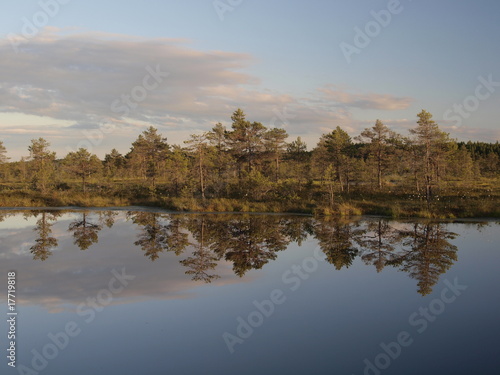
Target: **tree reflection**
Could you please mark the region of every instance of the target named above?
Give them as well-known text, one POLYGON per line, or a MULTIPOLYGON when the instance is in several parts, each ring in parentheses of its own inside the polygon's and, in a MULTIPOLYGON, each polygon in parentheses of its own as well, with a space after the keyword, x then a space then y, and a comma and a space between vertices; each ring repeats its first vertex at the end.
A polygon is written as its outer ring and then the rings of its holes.
POLYGON ((128 217, 130 217, 134 223, 138 225, 140 229, 138 240, 133 243, 137 246, 140 246, 144 252, 144 255, 152 261, 159 259, 159 253, 166 251, 173 251, 178 256, 188 245, 188 234, 181 231, 182 225, 182 221, 178 218, 172 219, 167 222, 164 215, 158 213, 148 212, 128 212, 128 217))
POLYGON ((15 214, 11 213, 10 213, 6 211, 1 211, 0 209, 0 222, 2 222, 7 218, 15 214))
POLYGON ((290 241, 295 242, 300 246, 308 237, 314 233, 314 228, 313 221, 311 217, 303 216, 294 216, 290 217, 284 217, 279 219, 279 227, 281 231, 290 241))
POLYGON ((226 228, 222 231, 220 240, 225 248, 225 259, 233 263, 233 270, 235 274, 241 277, 249 270, 254 269, 260 269, 271 260, 275 260, 277 251, 285 250, 290 241, 283 231, 283 223, 277 217, 261 215, 243 215, 230 219, 226 224, 226 228))
POLYGON ((98 233, 102 228, 102 226, 94 223, 87 217, 88 213, 83 211, 81 220, 76 220, 70 223, 68 231, 73 232, 73 237, 75 238, 74 243, 76 245, 82 250, 86 250, 93 244, 98 242, 98 233))
POLYGON ((186 259, 180 261, 181 264, 188 268, 188 269, 185 273, 192 276, 192 280, 201 280, 209 284, 212 280, 220 278, 220 276, 213 273, 211 274, 207 272, 210 270, 214 270, 217 264, 218 257, 211 251, 209 247, 213 242, 213 237, 207 236, 207 222, 209 219, 205 216, 200 216, 188 220, 190 230, 192 234, 194 241, 193 245, 195 249, 191 256, 186 259))
POLYGON ((432 292, 432 287, 438 282, 440 275, 445 273, 453 264, 457 259, 457 254, 458 248, 448 241, 454 239, 458 236, 457 234, 446 230, 444 224, 429 221, 422 223, 414 223, 407 231, 402 231, 403 243, 404 248, 396 258, 387 262, 389 264, 396 267, 405 272, 408 272, 411 278, 418 280, 418 293, 424 296, 432 292))
POLYGON ((115 217, 119 215, 119 212, 115 211, 111 211, 110 210, 106 211, 100 211, 98 212, 99 218, 99 224, 104 225, 109 228, 112 228, 115 222, 115 217))
POLYGON ((394 251, 397 245, 401 243, 402 237, 400 231, 392 227, 387 219, 379 218, 378 220, 372 221, 368 221, 365 233, 358 238, 357 237, 357 242, 361 249, 361 258, 366 265, 374 265, 378 273, 382 271, 382 270, 388 262, 396 258, 394 251))
POLYGON ((333 265, 338 271, 344 267, 348 268, 359 253, 359 249, 357 248, 356 244, 365 231, 361 229, 356 221, 350 221, 346 219, 333 217, 329 217, 317 221, 314 227, 314 236, 318 241, 319 246, 326 256, 326 260, 333 265))
POLYGON ((58 243, 57 239, 52 236, 52 226, 55 224, 51 221, 55 221, 59 215, 61 214, 55 211, 47 212, 44 211, 40 212, 33 212, 33 216, 38 217, 40 214, 40 217, 37 221, 34 230, 38 236, 36 240, 34 245, 30 247, 30 251, 33 255, 33 260, 39 260, 44 261, 52 254, 51 249, 57 247, 58 243))
MULTIPOLYGON (((374 266, 378 274, 388 265, 407 273, 413 279, 417 280, 418 292, 424 296, 432 292, 432 288, 457 259, 457 247, 450 242, 459 235, 447 230, 447 224, 430 221, 421 221, 412 223, 394 222, 384 218, 352 221, 348 219, 331 217, 319 219, 302 216, 244 214, 233 215, 207 214, 163 214, 152 212, 135 212, 128 212, 127 216, 139 229, 134 245, 140 247, 146 257, 152 261, 157 260, 162 252, 170 252, 178 256, 185 254, 179 261, 185 273, 194 280, 208 283, 220 278, 217 269, 218 262, 229 262, 235 274, 242 277, 250 270, 261 269, 269 262, 277 259, 278 252, 286 249, 291 242, 302 243, 310 236, 314 236, 326 259, 337 270, 349 268, 358 256, 365 265, 374 266)), ((74 236, 74 244, 84 251, 98 242, 98 233, 105 226, 112 229, 119 211, 98 211, 94 217, 87 212, 77 213, 79 219, 71 221, 68 230, 74 236)), ((50 257, 53 249, 58 246, 58 241, 51 228, 63 211, 25 212, 24 217, 37 217, 35 230, 37 237, 30 249, 34 259, 44 261, 50 257)), ((466 222, 479 231, 489 224, 484 222, 466 222)))
POLYGON ((192 268, 188 272, 198 278, 209 282, 219 275, 208 275, 206 271, 214 268, 218 260, 223 259, 232 263, 234 273, 241 277, 251 269, 260 269, 271 260, 277 259, 276 252, 286 249, 291 241, 301 242, 307 238, 308 231, 312 231, 311 218, 307 217, 287 217, 275 215, 209 215, 202 215, 186 216, 185 221, 186 227, 193 236, 192 246, 196 249, 191 257, 181 262, 184 266, 192 268))

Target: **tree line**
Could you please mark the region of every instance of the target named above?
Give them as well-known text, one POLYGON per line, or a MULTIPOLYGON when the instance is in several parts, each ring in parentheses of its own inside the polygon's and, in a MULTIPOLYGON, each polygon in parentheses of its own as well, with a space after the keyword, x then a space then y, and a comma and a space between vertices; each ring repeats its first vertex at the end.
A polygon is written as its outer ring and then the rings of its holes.
POLYGON ((4 143, 0 141, 0 176, 5 188, 11 184, 45 194, 57 191, 75 190, 98 193, 104 189, 115 193, 121 189, 132 189, 137 194, 174 197, 207 199, 226 198, 259 201, 282 200, 290 201, 320 199, 333 209, 340 195, 367 193, 416 194, 428 203, 441 191, 455 191, 477 185, 481 179, 498 178, 500 162, 500 148, 499 143, 457 142, 439 128, 429 112, 422 110, 417 116, 416 126, 410 130, 410 136, 399 135, 378 119, 372 127, 363 130, 357 137, 352 137, 340 126, 321 136, 316 146, 310 152, 300 137, 289 141, 286 129, 265 127, 262 123, 248 120, 241 108, 232 113, 230 129, 218 123, 209 131, 193 135, 181 145, 173 145, 152 126, 142 132, 132 144, 129 152, 123 155, 114 148, 102 160, 84 148, 58 159, 50 147, 50 143, 43 138, 33 139, 28 148, 29 156, 10 163, 4 143))

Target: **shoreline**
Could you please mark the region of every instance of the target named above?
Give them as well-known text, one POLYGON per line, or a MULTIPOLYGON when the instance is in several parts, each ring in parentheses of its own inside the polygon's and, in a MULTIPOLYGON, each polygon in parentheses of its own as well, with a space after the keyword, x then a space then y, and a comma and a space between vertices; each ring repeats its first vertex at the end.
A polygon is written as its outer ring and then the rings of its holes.
POLYGON ((311 213, 287 211, 220 211, 198 210, 175 210, 153 205, 127 205, 119 206, 115 205, 107 206, 88 206, 76 205, 54 206, 35 206, 0 206, 0 212, 13 211, 68 211, 72 212, 87 211, 123 211, 146 212, 169 214, 179 214, 196 215, 200 214, 221 215, 286 215, 297 216, 320 217, 333 217, 354 218, 358 217, 369 218, 386 218, 392 220, 436 220, 454 222, 461 221, 466 222, 483 221, 498 221, 500 218, 494 215, 470 216, 455 216, 451 217, 437 216, 402 215, 397 217, 380 213, 358 213, 349 215, 337 213, 325 214, 311 212, 311 213))

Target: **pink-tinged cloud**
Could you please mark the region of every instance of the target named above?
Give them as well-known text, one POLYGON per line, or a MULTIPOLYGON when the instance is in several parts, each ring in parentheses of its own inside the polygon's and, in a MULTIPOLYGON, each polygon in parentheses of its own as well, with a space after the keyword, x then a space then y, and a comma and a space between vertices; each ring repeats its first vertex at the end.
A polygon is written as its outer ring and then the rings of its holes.
POLYGON ((369 94, 356 93, 356 94, 336 89, 330 86, 325 87, 318 89, 324 96, 326 100, 353 108, 385 110, 398 110, 407 109, 412 103, 414 99, 407 97, 398 97, 386 94, 369 93, 369 94))
POLYGON ((302 96, 295 96, 264 87, 258 78, 246 72, 256 60, 249 54, 220 51, 201 51, 193 49, 186 40, 160 38, 150 39, 123 35, 99 33, 68 34, 52 28, 43 31, 33 38, 18 46, 18 52, 14 51, 8 40, 0 38, 0 110, 5 120, 0 126, 6 137, 8 152, 17 152, 17 158, 26 152, 16 151, 26 148, 30 138, 45 136, 61 158, 70 148, 87 147, 79 144, 90 136, 104 139, 91 150, 102 157, 113 147, 126 152, 134 138, 147 126, 153 125, 167 136, 170 142, 181 144, 184 139, 176 136, 209 130, 218 121, 229 127, 231 112, 242 107, 250 121, 258 121, 269 127, 283 127, 291 134, 300 135, 313 134, 319 138, 322 128, 334 128, 338 125, 357 129, 351 110, 358 108, 393 110, 407 108, 413 100, 382 94, 356 94, 328 85, 302 96), (9 126, 7 114, 42 116, 47 119, 46 133, 39 132, 41 126, 9 126), (162 79, 156 84, 150 77, 148 83, 153 86, 140 101, 132 100, 133 106, 125 105, 125 98, 144 91, 144 80, 152 71, 158 71, 162 79), (114 128, 120 131, 96 134, 98 128, 114 128), (49 126, 62 121, 66 125, 49 126))

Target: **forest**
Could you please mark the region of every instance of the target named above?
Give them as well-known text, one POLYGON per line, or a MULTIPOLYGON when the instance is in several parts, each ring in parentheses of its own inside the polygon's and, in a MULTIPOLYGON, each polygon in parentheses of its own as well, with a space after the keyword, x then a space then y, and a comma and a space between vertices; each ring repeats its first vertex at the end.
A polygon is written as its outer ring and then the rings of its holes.
POLYGON ((227 128, 218 122, 210 131, 193 135, 181 145, 169 144, 166 138, 152 125, 133 141, 129 153, 122 154, 113 148, 102 160, 83 147, 60 158, 56 156, 46 138, 33 139, 27 149, 28 156, 11 162, 6 148, 0 140, 0 205, 4 207, 52 207, 75 206, 93 207, 143 205, 160 207, 178 211, 233 212, 290 212, 323 215, 351 215, 374 214, 395 217, 499 217, 500 143, 458 142, 442 131, 429 112, 422 109, 408 137, 396 133, 379 120, 353 138, 339 126, 329 133, 322 135, 311 151, 300 137, 290 141, 285 128, 267 128, 261 122, 250 121, 240 108, 231 115, 231 127, 227 128))

